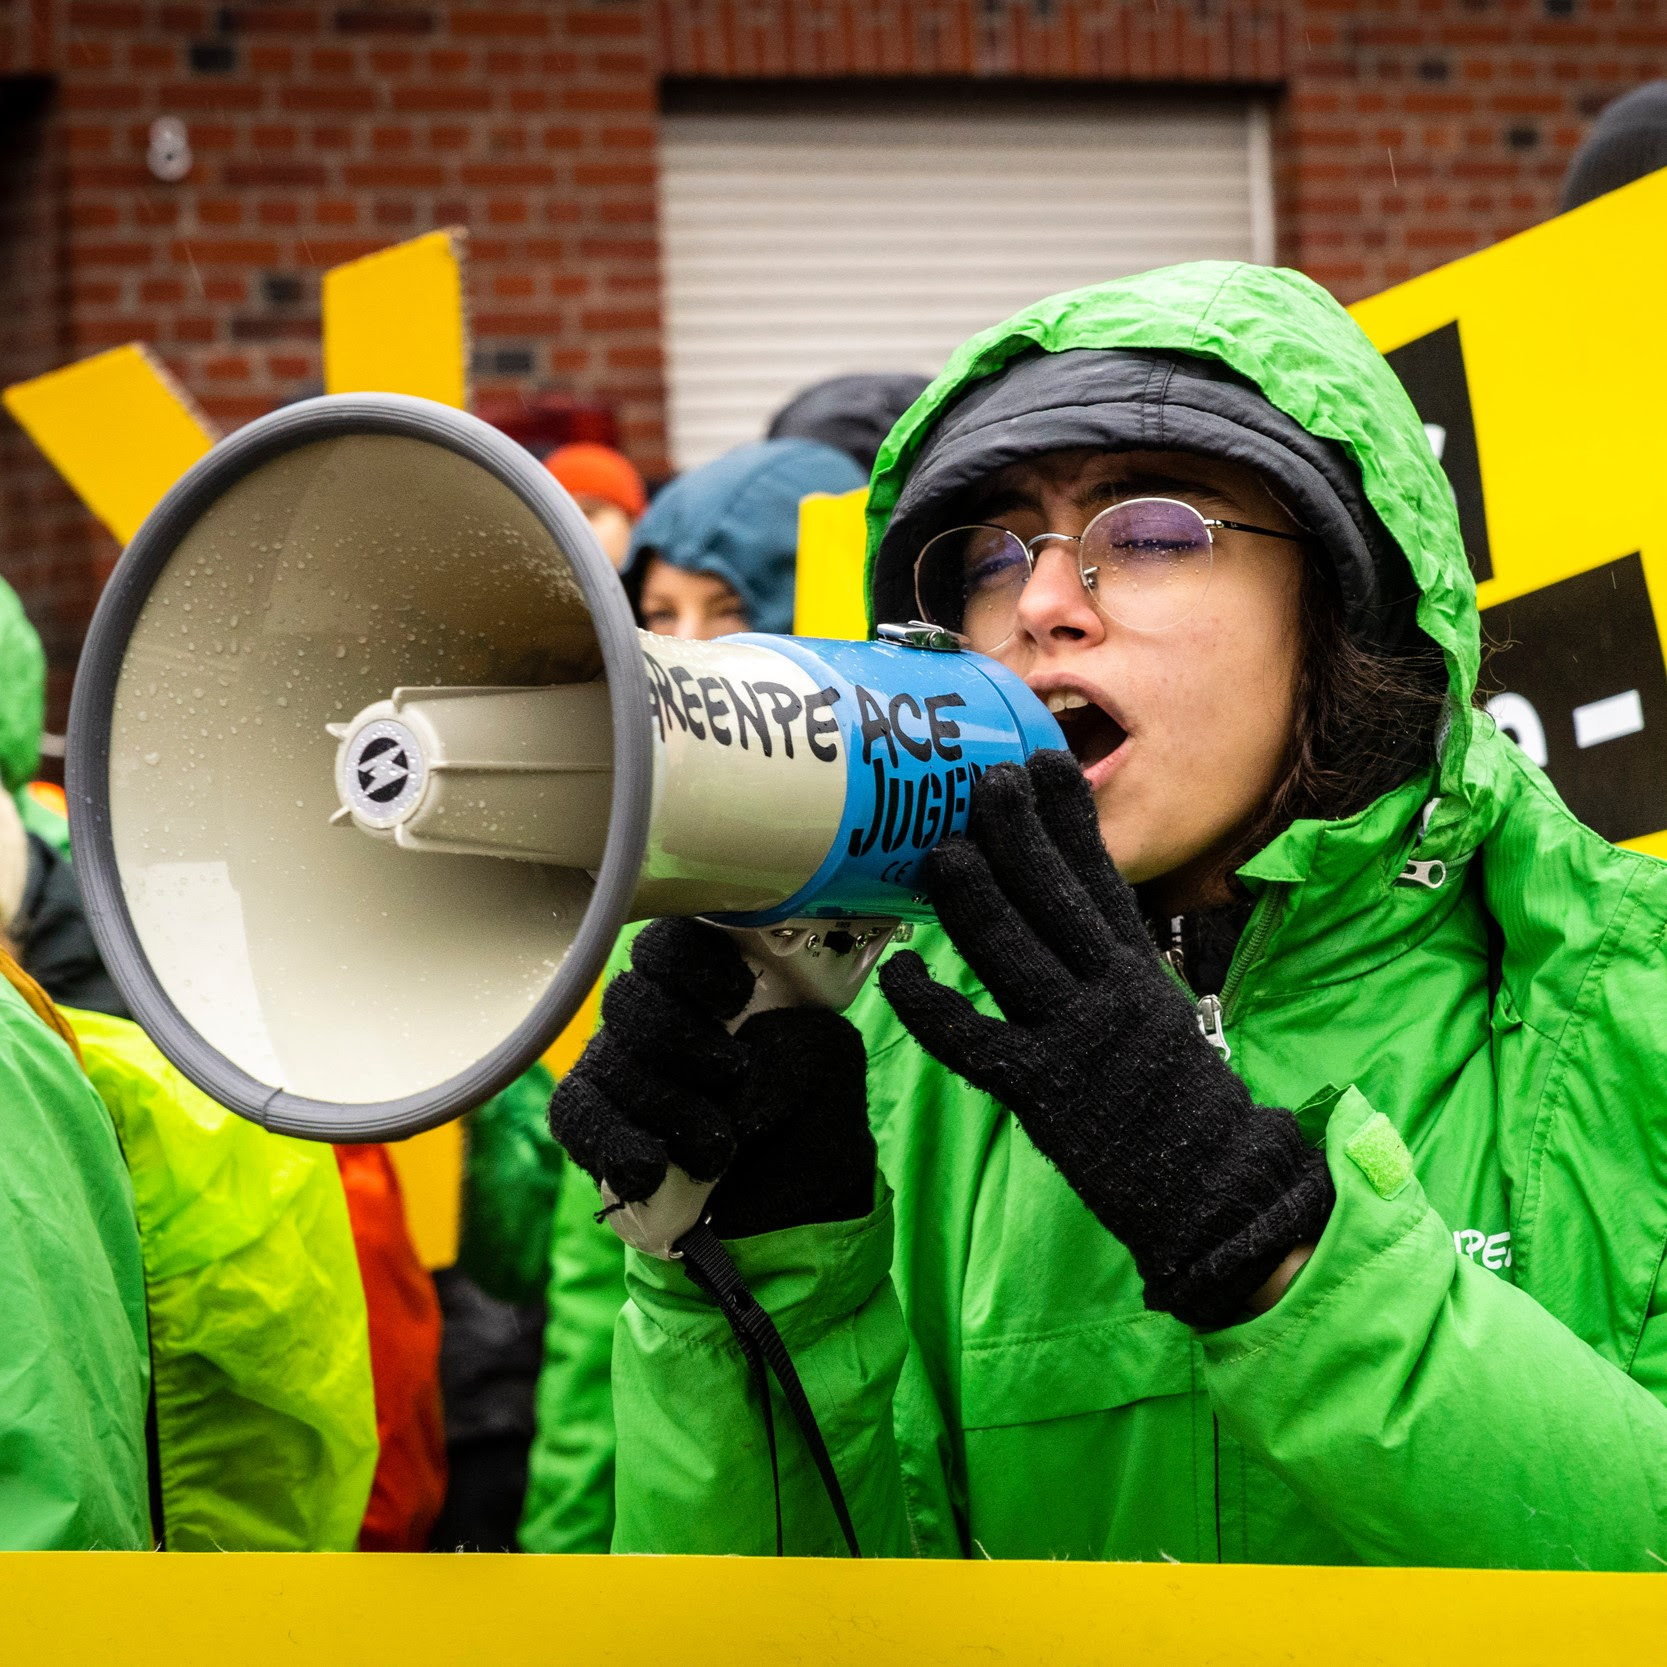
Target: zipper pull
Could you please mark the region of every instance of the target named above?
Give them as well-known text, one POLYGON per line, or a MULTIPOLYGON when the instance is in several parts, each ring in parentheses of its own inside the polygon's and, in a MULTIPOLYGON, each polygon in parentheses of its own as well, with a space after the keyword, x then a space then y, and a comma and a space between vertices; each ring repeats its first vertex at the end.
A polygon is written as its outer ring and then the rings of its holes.
POLYGON ((1431 890, 1438 890, 1444 885, 1447 872, 1445 863, 1439 859, 1423 860, 1411 859, 1397 877, 1398 883, 1419 885, 1431 890))
POLYGON ((1217 1050, 1224 1062, 1231 1059, 1231 1049, 1224 1032, 1223 1009, 1219 995, 1206 995, 1197 1001, 1197 1014, 1200 1031, 1207 1042, 1217 1050))

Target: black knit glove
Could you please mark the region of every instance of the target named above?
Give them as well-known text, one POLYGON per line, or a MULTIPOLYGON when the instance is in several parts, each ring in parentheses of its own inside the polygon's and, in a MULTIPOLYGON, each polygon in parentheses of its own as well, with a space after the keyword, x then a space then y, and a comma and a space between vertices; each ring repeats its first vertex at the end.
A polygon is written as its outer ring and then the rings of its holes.
POLYGON ((903 1023, 932 1056, 1005 1105, 1102 1223, 1130 1250, 1145 1284, 1146 1303, 1203 1329, 1231 1323, 1290 1251, 1320 1235, 1334 1195, 1323 1157, 1306 1147, 1290 1112, 1260 1107, 1201 1034, 1192 1003, 1163 968, 1146 934, 1135 899, 1104 850, 1092 797, 1076 762, 1064 752, 1039 752, 1025 768, 1006 764, 988 771, 973 791, 968 836, 946 839, 925 862, 925 884, 945 930, 1006 1015, 1006 1022, 980 1014, 964 996, 931 980, 918 954, 897 953, 880 969, 881 986, 903 1023))
POLYGON ((711 1199, 711 1225, 720 1237, 737 1238, 791 1226, 861 1217, 872 1209, 877 1150, 866 1117, 866 1057, 860 1034, 841 1015, 816 1007, 776 1009, 753 1015, 732 1036, 726 1027, 753 994, 754 977, 730 937, 696 921, 669 918, 648 925, 633 944, 631 968, 610 982, 602 1001, 603 1026, 557 1089, 550 1106, 551 1132, 577 1163, 624 1202, 647 1200, 664 1180, 668 1159, 698 1181, 724 1177, 711 1199))

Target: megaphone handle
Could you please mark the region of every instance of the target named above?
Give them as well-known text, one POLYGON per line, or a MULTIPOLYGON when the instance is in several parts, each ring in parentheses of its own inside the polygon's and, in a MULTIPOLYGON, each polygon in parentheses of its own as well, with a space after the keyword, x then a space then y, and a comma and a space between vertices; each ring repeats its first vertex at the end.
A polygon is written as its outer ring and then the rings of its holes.
POLYGON ((828 922, 813 920, 788 921, 762 928, 721 927, 734 938, 745 960, 758 976, 753 997, 731 1026, 732 1030, 756 1013, 791 1006, 822 1006, 841 1013, 852 1004, 901 924, 896 918, 828 922))
MULTIPOLYGON (((753 998, 729 1026, 732 1031, 755 1013, 791 1006, 823 1006, 842 1012, 855 998, 901 923, 894 919, 837 922, 797 921, 764 928, 721 928, 734 936, 744 958, 757 974, 753 998)), ((661 1186, 644 1202, 621 1203, 604 1181, 601 1187, 605 1218, 627 1245, 663 1260, 678 1260, 677 1241, 703 1220, 715 1182, 697 1182, 672 1163, 661 1186)))

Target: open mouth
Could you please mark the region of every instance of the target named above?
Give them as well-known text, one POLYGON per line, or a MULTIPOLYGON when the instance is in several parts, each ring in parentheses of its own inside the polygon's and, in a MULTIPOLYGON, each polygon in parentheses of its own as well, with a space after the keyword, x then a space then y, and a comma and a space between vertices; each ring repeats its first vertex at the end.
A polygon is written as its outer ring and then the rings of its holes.
POLYGON ((1085 771, 1109 757, 1126 739, 1127 731, 1106 712, 1083 695, 1073 690, 1055 690, 1043 698, 1060 725, 1070 751, 1085 771))

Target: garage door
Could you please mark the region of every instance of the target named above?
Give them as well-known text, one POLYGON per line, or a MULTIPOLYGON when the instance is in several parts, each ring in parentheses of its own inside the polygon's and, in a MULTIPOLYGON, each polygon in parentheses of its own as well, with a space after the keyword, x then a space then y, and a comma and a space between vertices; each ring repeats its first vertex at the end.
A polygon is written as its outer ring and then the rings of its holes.
POLYGON ((664 119, 661 186, 665 308, 674 458, 685 469, 760 435, 770 415, 801 387, 826 375, 863 370, 937 372, 960 340, 1044 295, 1164 264, 1199 258, 1272 259, 1271 179, 1265 109, 1255 101, 1160 100, 913 109, 903 92, 888 108, 801 111, 670 110, 664 119))

